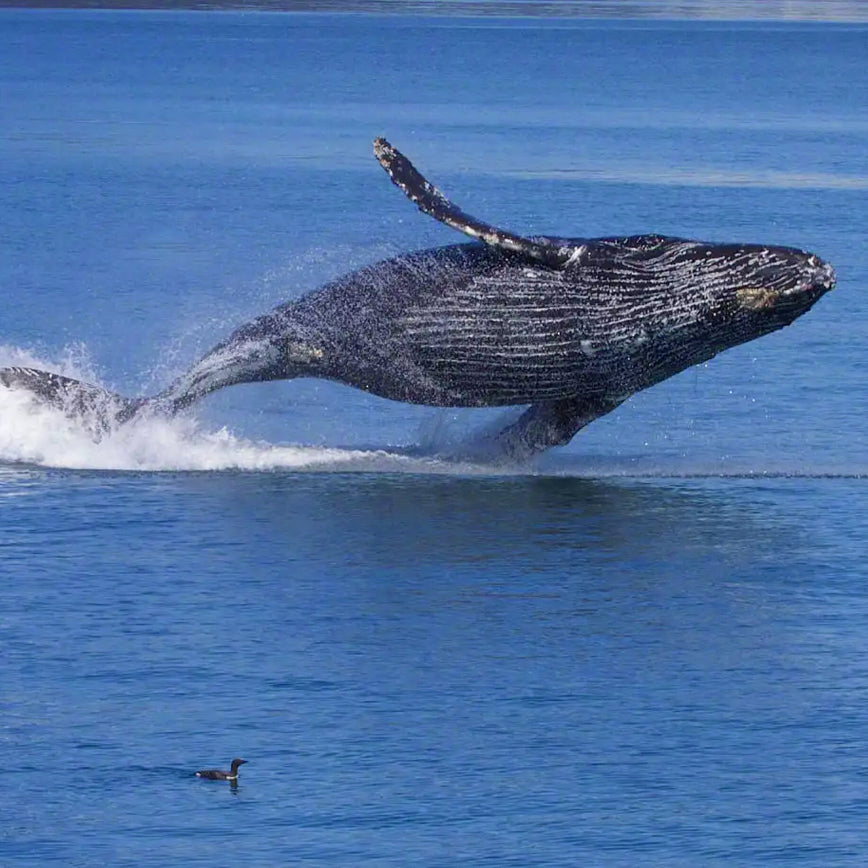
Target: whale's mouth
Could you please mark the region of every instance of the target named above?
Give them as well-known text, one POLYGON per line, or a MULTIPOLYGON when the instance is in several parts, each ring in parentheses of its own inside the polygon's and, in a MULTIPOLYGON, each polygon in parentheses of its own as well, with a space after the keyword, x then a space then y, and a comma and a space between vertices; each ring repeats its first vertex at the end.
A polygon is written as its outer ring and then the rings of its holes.
POLYGON ((781 293, 783 297, 795 297, 807 293, 819 296, 830 290, 834 287, 836 280, 834 268, 828 263, 811 254, 808 258, 806 272, 804 276, 791 287, 783 289, 781 293))
POLYGON ((824 294, 834 287, 836 278, 833 266, 811 254, 807 259, 805 266, 786 286, 747 286, 737 289, 735 293, 739 303, 743 308, 751 311, 778 310, 782 308, 805 310, 824 294))

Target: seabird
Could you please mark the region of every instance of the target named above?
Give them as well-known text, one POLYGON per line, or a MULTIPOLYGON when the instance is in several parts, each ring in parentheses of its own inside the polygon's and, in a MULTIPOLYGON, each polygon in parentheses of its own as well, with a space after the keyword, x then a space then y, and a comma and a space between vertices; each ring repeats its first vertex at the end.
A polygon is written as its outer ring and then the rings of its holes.
POLYGON ((210 769, 200 770, 195 773, 195 776, 206 779, 215 780, 226 780, 235 783, 238 778, 238 767, 248 761, 238 758, 234 758, 231 762, 231 770, 227 772, 219 769, 210 769))

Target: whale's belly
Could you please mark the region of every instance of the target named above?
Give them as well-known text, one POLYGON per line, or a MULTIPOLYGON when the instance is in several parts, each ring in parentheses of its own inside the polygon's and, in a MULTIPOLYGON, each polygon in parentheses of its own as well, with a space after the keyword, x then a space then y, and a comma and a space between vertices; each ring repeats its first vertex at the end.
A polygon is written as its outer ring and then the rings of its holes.
POLYGON ((481 245, 470 244, 408 254, 367 267, 337 281, 293 306, 293 316, 309 316, 319 332, 330 335, 323 375, 387 398, 413 403, 446 406, 491 406, 536 403, 580 396, 597 397, 633 389, 634 345, 642 329, 637 330, 635 313, 641 309, 617 281, 610 281, 604 273, 553 270, 481 245))
POLYGON ((484 273, 438 297, 431 297, 406 309, 392 324, 394 345, 405 352, 409 363, 404 374, 418 380, 428 393, 425 402, 468 406, 521 404, 553 400, 599 389, 601 377, 607 369, 598 355, 606 349, 593 339, 593 325, 588 322, 586 306, 581 303, 574 288, 559 272, 529 267, 510 267, 484 273))

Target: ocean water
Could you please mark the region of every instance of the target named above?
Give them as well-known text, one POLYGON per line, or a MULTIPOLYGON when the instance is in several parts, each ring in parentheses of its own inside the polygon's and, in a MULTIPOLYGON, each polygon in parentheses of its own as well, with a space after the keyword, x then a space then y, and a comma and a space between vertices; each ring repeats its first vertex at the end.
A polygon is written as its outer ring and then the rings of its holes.
POLYGON ((0 292, 0 363, 44 366, 130 394, 153 394, 238 323, 346 271, 407 250, 455 242, 456 234, 418 213, 389 182, 371 155, 371 139, 385 134, 464 209, 519 232, 593 236, 651 231, 716 240, 762 241, 807 247, 837 266, 839 286, 792 327, 730 351, 642 394, 532 465, 496 468, 406 456, 404 446, 436 446, 496 421, 501 411, 438 411, 387 402, 335 384, 307 381, 238 386, 213 396, 184 418, 133 425, 96 445, 70 420, 0 388, 0 740, 5 770, 0 819, 0 865, 622 866, 857 865, 868 861, 868 569, 865 558, 868 529, 868 300, 868 25, 766 23, 2 10, 0 14, 0 292), (238 788, 192 777, 201 766, 227 767, 232 756, 246 757, 238 788))

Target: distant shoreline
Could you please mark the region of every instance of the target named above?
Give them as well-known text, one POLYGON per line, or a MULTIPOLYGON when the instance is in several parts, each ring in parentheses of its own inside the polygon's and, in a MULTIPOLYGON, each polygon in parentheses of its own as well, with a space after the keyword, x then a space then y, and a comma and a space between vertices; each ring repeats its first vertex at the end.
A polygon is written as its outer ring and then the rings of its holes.
POLYGON ((247 11, 405 14, 437 16, 471 16, 648 19, 687 19, 717 21, 755 20, 760 21, 801 21, 855 23, 868 22, 868 0, 730 0, 726 2, 708 0, 574 0, 419 0, 162 0, 22 0, 0 0, 0 8, 31 9, 79 9, 177 11, 247 11))

